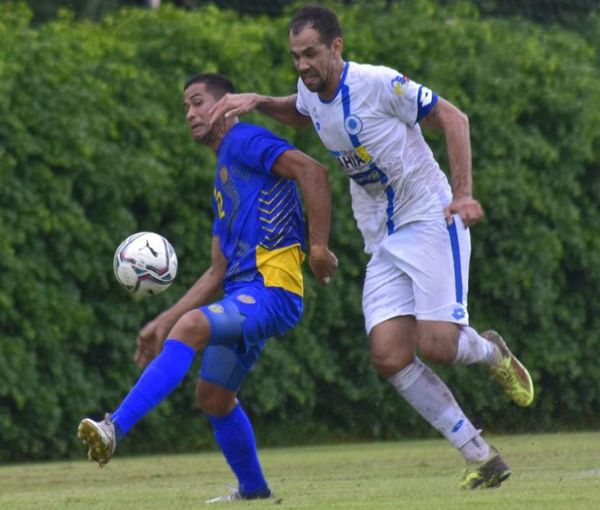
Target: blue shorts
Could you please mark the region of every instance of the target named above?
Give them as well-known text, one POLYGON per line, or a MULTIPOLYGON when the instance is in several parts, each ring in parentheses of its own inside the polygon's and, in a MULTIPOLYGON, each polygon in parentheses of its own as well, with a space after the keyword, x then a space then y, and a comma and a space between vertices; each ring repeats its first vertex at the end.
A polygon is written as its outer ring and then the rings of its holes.
POLYGON ((208 319, 211 327, 211 335, 203 354, 200 376, 203 380, 219 385, 234 391, 238 391, 246 375, 256 362, 268 338, 281 335, 298 324, 302 315, 303 303, 302 297, 277 287, 266 287, 258 282, 239 287, 219 301, 199 308, 208 319))

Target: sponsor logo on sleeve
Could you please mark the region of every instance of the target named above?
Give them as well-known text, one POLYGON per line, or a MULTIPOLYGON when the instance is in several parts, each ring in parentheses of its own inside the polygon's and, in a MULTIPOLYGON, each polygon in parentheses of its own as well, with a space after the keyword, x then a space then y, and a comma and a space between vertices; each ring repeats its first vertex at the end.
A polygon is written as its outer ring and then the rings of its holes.
POLYGON ((432 90, 428 88, 423 86, 420 89, 420 95, 419 99, 420 105, 423 109, 424 108, 430 105, 433 99, 433 95, 432 90))

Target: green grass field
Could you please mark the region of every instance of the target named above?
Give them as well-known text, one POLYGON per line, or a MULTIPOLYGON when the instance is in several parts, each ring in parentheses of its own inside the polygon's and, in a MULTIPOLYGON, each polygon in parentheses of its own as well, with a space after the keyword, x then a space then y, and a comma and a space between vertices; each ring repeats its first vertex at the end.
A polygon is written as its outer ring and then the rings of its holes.
MULTIPOLYGON (((502 452, 513 469, 513 476, 500 489, 461 491, 457 483, 463 468, 462 459, 444 440, 413 441, 270 449, 261 450, 262 461, 276 498, 262 501, 227 503, 228 508, 269 508, 273 506, 288 509, 402 509, 451 510, 455 509, 516 510, 600 510, 600 433, 504 436, 495 437, 492 441, 502 452)), ((130 458, 116 456, 109 465, 101 469, 86 461, 18 464, 0 467, 0 510, 102 509, 129 510, 145 509, 185 510, 205 507, 205 499, 226 493, 233 484, 233 478, 219 453, 149 456, 130 458)))

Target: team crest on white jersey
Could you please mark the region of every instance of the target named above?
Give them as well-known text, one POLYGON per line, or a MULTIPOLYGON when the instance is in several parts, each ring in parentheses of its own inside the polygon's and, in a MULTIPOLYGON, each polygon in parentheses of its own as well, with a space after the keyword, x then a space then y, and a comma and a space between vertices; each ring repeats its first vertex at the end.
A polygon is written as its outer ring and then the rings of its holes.
POLYGON ((357 135, 361 132, 363 127, 361 119, 355 115, 350 115, 344 119, 344 127, 347 133, 351 135, 357 135))
POLYGON ((400 74, 394 78, 391 82, 392 87, 393 87, 395 92, 399 95, 403 95, 404 93, 402 86, 407 84, 410 81, 408 77, 401 74, 400 74))

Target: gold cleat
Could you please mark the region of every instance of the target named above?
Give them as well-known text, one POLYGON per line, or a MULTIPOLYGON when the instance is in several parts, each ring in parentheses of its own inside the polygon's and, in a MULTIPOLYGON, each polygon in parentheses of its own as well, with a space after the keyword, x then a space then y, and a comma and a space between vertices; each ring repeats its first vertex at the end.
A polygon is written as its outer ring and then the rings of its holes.
POLYGON ((115 426, 111 419, 109 414, 106 414, 104 420, 97 422, 88 418, 81 421, 78 427, 77 437, 88 446, 88 459, 98 463, 101 468, 107 464, 112 457, 116 447, 116 435, 115 426))
POLYGON ((465 489, 488 488, 495 488, 500 486, 511 474, 510 468, 494 448, 490 446, 490 458, 482 462, 472 462, 468 463, 464 474, 460 482, 460 488, 465 489))
POLYGON ((500 353, 500 355, 494 364, 490 367, 490 371, 493 377, 503 388, 506 394, 518 405, 522 407, 526 407, 531 405, 534 399, 534 389, 531 377, 528 371, 525 367, 511 352, 500 334, 492 330, 487 330, 480 335, 496 345, 500 353))

